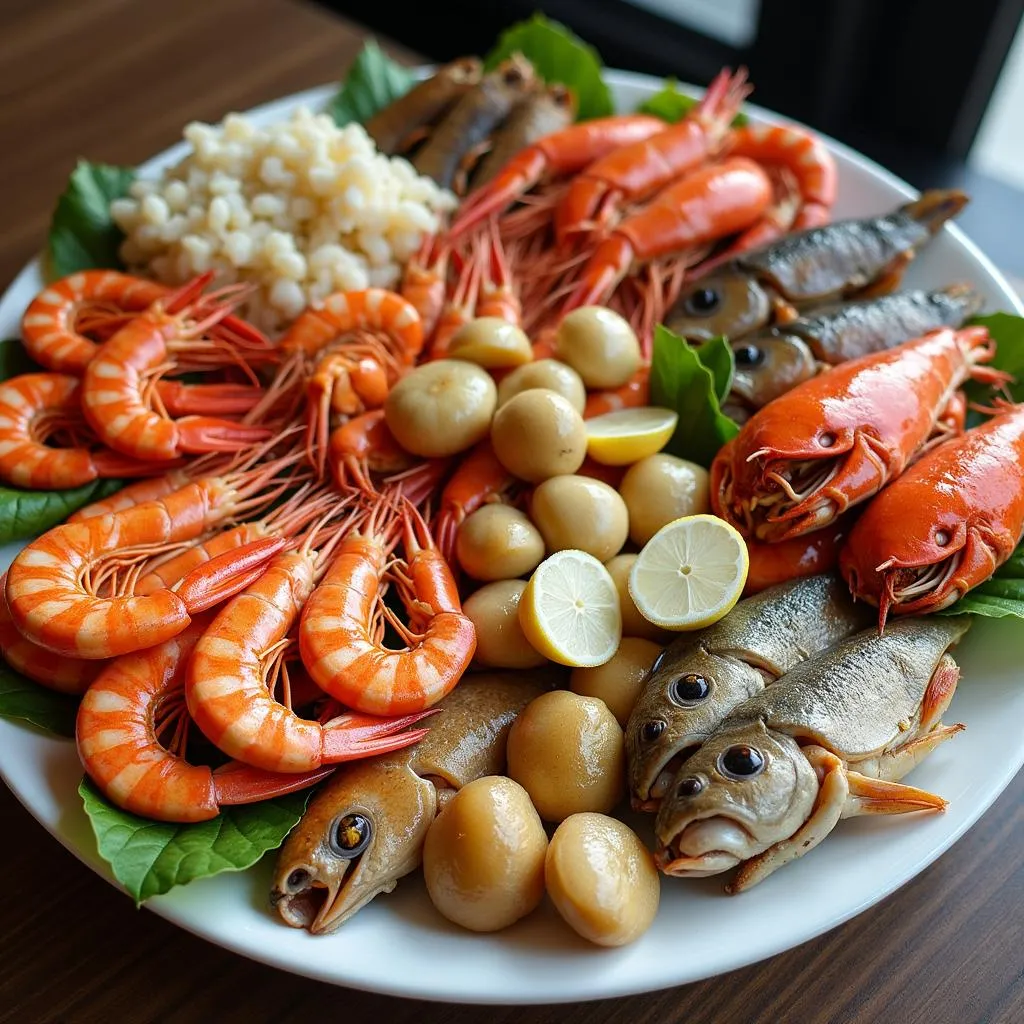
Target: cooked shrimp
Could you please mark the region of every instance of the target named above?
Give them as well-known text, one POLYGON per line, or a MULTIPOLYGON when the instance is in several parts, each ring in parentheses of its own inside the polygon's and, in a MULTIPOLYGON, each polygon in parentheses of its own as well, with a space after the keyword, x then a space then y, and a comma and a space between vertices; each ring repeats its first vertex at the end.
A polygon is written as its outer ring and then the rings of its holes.
POLYGON ((401 296, 412 304, 419 314, 425 339, 432 337, 438 322, 445 300, 448 265, 450 250, 446 246, 437 244, 435 237, 427 235, 419 251, 405 266, 401 286, 401 296))
POLYGON ((22 319, 22 335, 26 349, 35 362, 56 372, 80 375, 96 353, 98 345, 83 333, 91 329, 90 324, 102 321, 106 324, 116 323, 121 315, 140 313, 168 294, 170 289, 158 283, 107 270, 90 270, 76 273, 48 285, 29 305, 22 319))
POLYGON ((189 727, 183 697, 186 663, 209 620, 199 619, 179 635, 149 649, 122 656, 108 665, 86 692, 78 711, 76 730, 77 748, 85 771, 106 797, 122 809, 156 820, 179 822, 203 821, 216 817, 223 806, 259 801, 309 787, 330 774, 330 767, 299 774, 279 775, 232 762, 212 772, 208 766, 191 764, 182 756, 189 727))
POLYGON ((267 771, 301 772, 394 750, 416 743, 428 730, 402 731, 425 716, 424 711, 388 720, 361 714, 342 714, 324 722, 301 719, 291 708, 290 683, 283 657, 290 645, 289 634, 347 524, 343 524, 319 551, 314 550, 315 530, 298 551, 276 556, 263 576, 224 607, 196 645, 187 673, 186 696, 189 712, 205 735, 228 755, 267 771), (277 681, 283 682, 282 703, 274 695, 277 681))
POLYGON ((12 619, 5 595, 6 577, 6 572, 0 578, 0 650, 7 665, 29 679, 49 689, 75 695, 82 694, 103 668, 107 662, 69 658, 58 655, 29 641, 20 634, 12 619))
POLYGON ((76 377, 55 373, 31 373, 8 379, 0 385, 0 480, 16 487, 47 490, 74 488, 100 478, 120 478, 163 473, 166 464, 146 462, 109 450, 97 450, 94 436, 82 418, 80 404, 80 382, 76 377), (54 439, 66 443, 59 447, 52 443, 54 439))
MULTIPOLYGON (((170 461, 184 454, 214 451, 237 451, 272 435, 269 429, 201 415, 188 415, 174 420, 155 385, 170 370, 233 364, 240 365, 277 359, 272 348, 243 339, 203 339, 203 335, 227 316, 232 306, 215 295, 200 296, 209 276, 203 275, 132 319, 104 342, 86 367, 82 385, 82 406, 86 419, 101 440, 111 448, 140 459, 170 461)), ((237 410, 237 385, 203 385, 188 406, 212 412, 237 410)), ((177 404, 185 402, 189 391, 177 389, 172 393, 177 404)))
POLYGON ((342 542, 325 578, 307 600, 300 624, 299 635, 301 658, 314 682, 348 707, 371 714, 404 714, 433 706, 455 686, 471 661, 477 644, 473 623, 462 611, 455 582, 448 564, 434 546, 424 520, 409 502, 403 500, 401 513, 407 562, 389 562, 394 512, 382 502, 361 531, 351 534, 342 542), (407 627, 380 601, 382 580, 392 581, 411 619, 407 627), (382 646, 385 621, 390 623, 408 647, 403 650, 388 650, 382 646))
POLYGON ((283 459, 243 471, 195 481, 164 497, 122 512, 57 526, 22 549, 8 571, 6 594, 14 622, 24 637, 59 654, 90 659, 108 658, 156 645, 187 628, 191 614, 209 607, 252 582, 270 556, 283 547, 284 540, 265 540, 211 561, 179 583, 175 590, 162 589, 140 598, 131 590, 140 567, 150 558, 194 541, 214 526, 267 507, 290 484, 275 477, 294 460, 283 459), (122 581, 111 596, 98 596, 112 576, 123 573, 122 581))
POLYGON ((377 409, 350 420, 333 431, 330 437, 328 459, 332 477, 340 488, 356 488, 371 494, 375 490, 370 473, 393 474, 410 469, 417 461, 397 443, 387 426, 382 409, 377 409))
POLYGON ((643 406, 649 404, 649 366, 644 366, 622 387, 615 389, 595 391, 588 394, 583 415, 586 420, 602 414, 622 409, 643 406))

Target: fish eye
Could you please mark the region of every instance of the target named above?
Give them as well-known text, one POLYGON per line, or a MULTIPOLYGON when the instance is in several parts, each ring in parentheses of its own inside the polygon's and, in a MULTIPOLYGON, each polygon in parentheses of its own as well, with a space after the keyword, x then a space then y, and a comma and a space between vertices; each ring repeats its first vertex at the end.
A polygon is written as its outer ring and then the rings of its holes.
POLYGON ((718 770, 726 777, 742 781, 754 777, 763 770, 765 762, 763 755, 755 748, 745 745, 737 745, 729 748, 720 755, 718 761, 718 770))
POLYGON ((936 530, 934 537, 934 541, 937 546, 943 547, 948 545, 952 539, 948 531, 940 528, 936 530))
POLYGON ((664 720, 658 719, 646 721, 641 728, 641 736, 644 741, 649 742, 653 742, 667 729, 667 724, 664 720))
POLYGON ((746 367, 755 367, 761 365, 765 359, 765 352, 761 347, 751 344, 738 346, 734 351, 734 358, 737 366, 746 367))
POLYGON ((369 845, 372 835, 372 825, 367 817, 358 813, 351 813, 343 816, 337 820, 329 835, 331 849, 338 856, 345 859, 351 859, 361 854, 369 845))
POLYGON ((676 788, 677 794, 682 797, 692 797, 697 795, 704 789, 705 785, 704 780, 697 776, 693 776, 682 779, 678 784, 676 788))
POLYGON ((669 697, 676 704, 691 704, 705 699, 710 692, 710 685, 707 679, 701 675, 689 672, 673 682, 669 689, 669 697))
POLYGON ((689 314, 695 316, 705 316, 709 315, 718 309, 721 303, 721 294, 715 289, 708 286, 696 289, 687 296, 684 303, 684 307, 689 314))

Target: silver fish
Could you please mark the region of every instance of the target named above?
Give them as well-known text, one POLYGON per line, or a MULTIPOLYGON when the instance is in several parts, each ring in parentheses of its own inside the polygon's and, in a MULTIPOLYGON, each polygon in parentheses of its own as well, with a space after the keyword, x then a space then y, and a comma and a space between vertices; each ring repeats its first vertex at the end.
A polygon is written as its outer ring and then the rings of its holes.
POLYGON ((427 830, 449 796, 471 780, 504 772, 507 733, 521 709, 552 683, 551 673, 488 673, 469 675, 437 706, 442 710, 426 737, 418 744, 395 753, 343 766, 313 798, 298 825, 288 836, 278 857, 271 900, 285 923, 319 934, 330 933, 380 893, 392 892, 400 878, 419 867, 427 830))
POLYGON ((842 817, 944 809, 943 798, 897 782, 934 749, 964 727, 942 725, 941 718, 955 691, 960 671, 947 651, 968 631, 968 617, 949 618, 907 618, 891 625, 881 637, 873 629, 858 634, 792 669, 782 680, 741 704, 685 764, 662 803, 655 825, 658 864, 666 874, 698 877, 741 867, 728 890, 738 893, 819 844, 842 817))
POLYGON ((636 809, 654 810, 684 758, 707 738, 736 706, 815 654, 869 625, 870 610, 852 602, 848 589, 837 576, 827 574, 787 582, 739 602, 727 616, 714 625, 675 640, 653 663, 625 731, 628 778, 632 803, 636 809))

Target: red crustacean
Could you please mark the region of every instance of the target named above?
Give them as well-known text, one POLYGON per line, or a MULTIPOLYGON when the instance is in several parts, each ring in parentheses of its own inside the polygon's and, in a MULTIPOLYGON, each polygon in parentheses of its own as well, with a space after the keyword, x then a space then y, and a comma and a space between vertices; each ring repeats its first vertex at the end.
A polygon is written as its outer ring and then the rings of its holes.
POLYGON ((716 456, 710 473, 713 510, 755 541, 781 542, 825 527, 850 507, 868 500, 932 445, 958 432, 960 403, 956 391, 968 378, 993 384, 1003 382, 1007 375, 982 365, 994 356, 994 344, 985 327, 973 327, 961 330, 940 329, 899 347, 853 360, 804 383, 762 408, 716 456), (943 419, 952 402, 952 423, 943 419))
POLYGON ((879 625, 883 628, 888 614, 924 614, 942 610, 991 576, 1011 555, 1024 535, 1024 404, 1004 407, 994 418, 930 452, 877 497, 858 520, 840 556, 840 569, 855 596, 879 607, 879 625))

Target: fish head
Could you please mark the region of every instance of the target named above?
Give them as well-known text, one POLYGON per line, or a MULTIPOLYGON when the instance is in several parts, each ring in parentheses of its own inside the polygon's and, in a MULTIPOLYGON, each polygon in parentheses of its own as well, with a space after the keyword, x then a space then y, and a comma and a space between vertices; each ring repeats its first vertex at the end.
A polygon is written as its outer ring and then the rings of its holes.
POLYGON ((817 374, 817 362, 808 345, 797 336, 774 328, 733 341, 731 345, 734 354, 735 372, 732 384, 732 392, 755 410, 817 374))
POLYGON ((657 842, 656 863, 667 875, 701 877, 726 871, 794 835, 812 813, 819 786, 813 767, 790 736, 768 728, 758 719, 717 732, 689 758, 662 802, 654 827, 657 842))
POLYGON ((726 716, 745 699, 760 691, 765 686, 765 674, 740 659, 710 652, 697 641, 671 645, 660 654, 651 667, 625 731, 629 785, 632 804, 636 810, 656 810, 682 763, 711 735, 726 716))
POLYGON ((392 891, 400 878, 419 867, 425 835, 437 811, 437 793, 433 783, 418 776, 401 757, 384 757, 356 763, 339 770, 311 801, 298 825, 291 831, 278 856, 270 899, 285 923, 319 934, 330 933, 378 894, 392 891))
POLYGON ((705 342, 723 335, 736 338, 765 326, 772 318, 772 302, 768 294, 756 278, 731 264, 721 269, 686 285, 665 321, 668 328, 693 342, 705 342))

